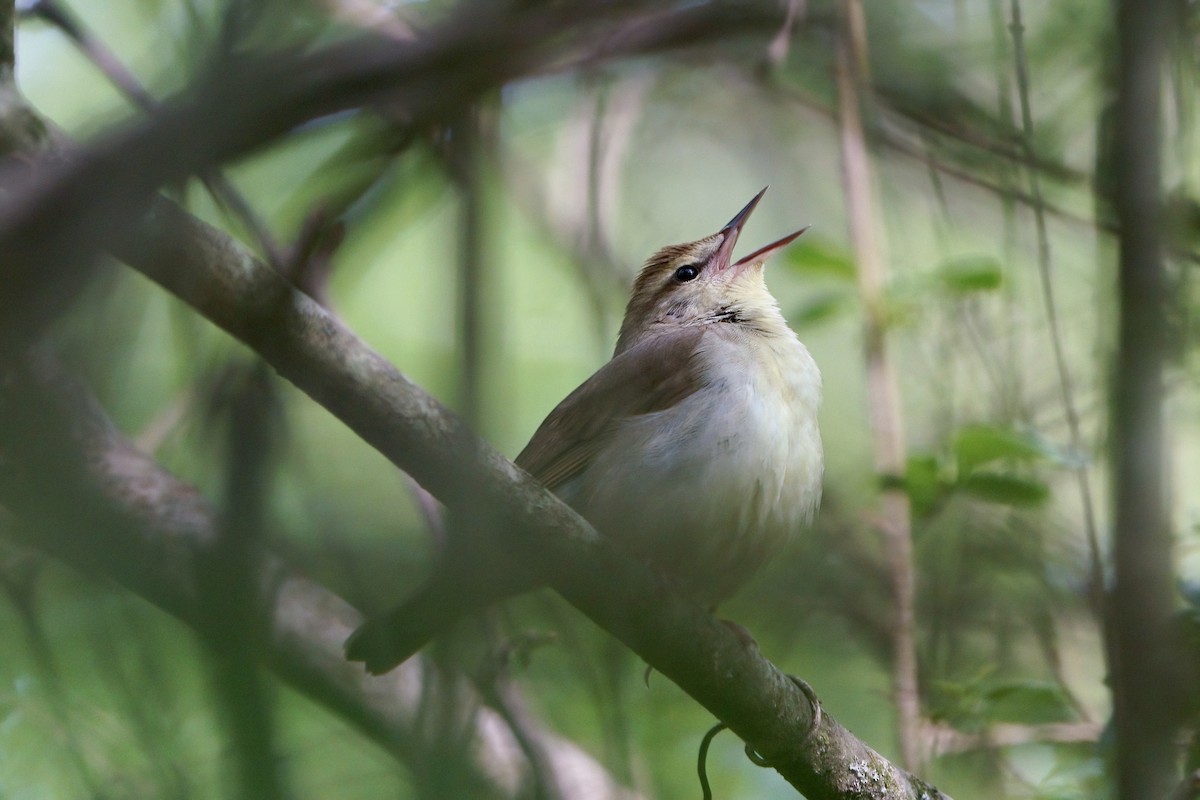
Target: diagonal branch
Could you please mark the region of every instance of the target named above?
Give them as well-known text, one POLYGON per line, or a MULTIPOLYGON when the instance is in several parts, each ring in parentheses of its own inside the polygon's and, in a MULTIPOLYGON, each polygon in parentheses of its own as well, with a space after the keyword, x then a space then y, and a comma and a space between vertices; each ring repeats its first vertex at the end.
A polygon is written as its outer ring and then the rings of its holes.
MULTIPOLYGON (((826 714, 817 714, 809 695, 704 610, 668 591, 647 567, 617 552, 576 514, 480 440, 458 419, 345 328, 341 322, 229 238, 152 195, 155 187, 246 153, 310 119, 384 100, 402 107, 415 124, 429 123, 513 77, 609 58, 677 46, 754 23, 744 12, 710 3, 634 18, 633 23, 594 28, 611 11, 630 11, 628 4, 593 3, 570 9, 522 13, 500 25, 455 16, 416 44, 357 39, 299 56, 286 55, 226 65, 148 120, 107 138, 68 160, 39 164, 35 182, 13 187, 0 214, 0 246, 8 289, 0 304, 0 345, 33 338, 42 324, 65 305, 100 248, 108 247, 237 338, 452 508, 469 504, 487 511, 492 527, 477 532, 480 547, 515 553, 563 596, 721 719, 810 800, 826 798, 936 798, 945 796, 882 758, 826 714)), ((183 562, 162 561, 162 546, 125 561, 99 549, 89 555, 122 580, 147 580, 147 592, 176 614, 196 613, 190 573, 166 577, 183 562)), ((182 524, 200 525, 202 504, 185 496, 178 499, 182 524)), ((288 632, 272 634, 282 647, 318 623, 290 618, 288 632)), ((316 681, 321 670, 292 666, 295 682, 316 681)), ((187 544, 168 539, 167 553, 187 544)), ((64 537, 67 526, 49 526, 64 537)))
POLYGON ((495 527, 480 534, 479 546, 511 551, 539 573, 559 593, 721 719, 809 798, 943 797, 937 791, 891 764, 823 713, 815 730, 809 698, 755 650, 747 649, 737 635, 695 605, 668 592, 647 567, 618 553, 575 513, 466 429, 462 422, 345 328, 338 320, 220 232, 192 218, 167 201, 158 200, 138 231, 137 244, 123 248, 118 255, 259 353, 271 365, 452 508, 468 503, 487 509, 495 527))
POLYGON ((569 9, 528 10, 499 17, 495 8, 470 3, 416 41, 402 42, 386 36, 363 35, 306 52, 285 51, 221 59, 186 90, 165 102, 145 120, 127 125, 65 159, 56 153, 22 166, 10 164, 0 174, 9 191, 0 198, 0 251, 6 254, 1 270, 8 290, 0 298, 0 348, 33 340, 46 323, 60 312, 83 285, 100 250, 116 245, 159 187, 238 158, 304 124, 342 112, 367 109, 384 104, 416 130, 451 117, 487 93, 517 79, 613 59, 677 48, 762 25, 763 17, 714 2, 663 13, 654 2, 573 4, 569 9))
MULTIPOLYGON (((205 635, 212 616, 202 608, 195 577, 199 562, 212 547, 220 524, 214 510, 194 488, 174 477, 129 442, 114 428, 92 398, 46 357, 12 373, 0 398, 0 445, 6 455, 0 473, 0 502, 25 520, 26 542, 87 572, 105 574, 205 635)), ((342 642, 363 620, 346 602, 319 585, 268 558, 261 580, 267 598, 268 637, 259 648, 269 668, 299 691, 338 715, 408 766, 428 759, 415 710, 424 680, 423 665, 415 660, 387 677, 370 678, 342 657, 342 642)), ((484 708, 476 718, 476 749, 468 780, 482 796, 509 796, 517 792, 526 765, 512 760, 517 749, 498 715, 484 708)), ((535 732, 560 782, 580 788, 572 797, 625 797, 605 770, 573 743, 540 728, 535 732)))

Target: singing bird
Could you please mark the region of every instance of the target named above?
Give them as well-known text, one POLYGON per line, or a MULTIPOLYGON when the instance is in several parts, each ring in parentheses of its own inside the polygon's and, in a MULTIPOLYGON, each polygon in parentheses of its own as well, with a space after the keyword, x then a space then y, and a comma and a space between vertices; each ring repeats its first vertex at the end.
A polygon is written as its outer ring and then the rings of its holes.
MULTIPOLYGON (((649 258, 635 281, 612 359, 566 398, 549 414, 515 462, 576 510, 601 533, 653 567, 678 590, 711 607, 730 596, 810 522, 821 498, 823 455, 817 417, 821 396, 821 374, 811 355, 786 322, 763 277, 765 261, 803 233, 802 229, 733 262, 734 244, 766 188, 718 232, 690 243, 665 247, 649 258)), ((519 574, 471 574, 452 558, 407 603, 359 628, 347 643, 347 658, 364 662, 371 673, 384 673, 407 659, 439 631, 482 604, 536 586, 532 578, 519 574)))

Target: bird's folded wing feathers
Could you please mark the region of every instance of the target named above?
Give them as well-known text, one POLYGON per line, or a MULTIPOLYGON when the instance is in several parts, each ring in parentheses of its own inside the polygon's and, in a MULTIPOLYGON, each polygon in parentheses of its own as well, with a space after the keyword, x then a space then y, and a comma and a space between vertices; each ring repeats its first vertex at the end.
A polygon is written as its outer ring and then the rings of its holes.
POLYGON ((705 332, 702 326, 649 338, 615 357, 569 395, 551 412, 516 459, 516 463, 551 490, 583 471, 608 440, 619 420, 670 408, 697 391, 703 384, 703 375, 695 353, 705 332))

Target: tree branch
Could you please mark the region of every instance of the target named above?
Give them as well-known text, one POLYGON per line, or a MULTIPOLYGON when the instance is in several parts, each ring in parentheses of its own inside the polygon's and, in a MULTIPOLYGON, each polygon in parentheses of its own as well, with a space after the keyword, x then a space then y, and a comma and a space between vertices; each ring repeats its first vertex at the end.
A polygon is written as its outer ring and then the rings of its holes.
POLYGON ((12 83, 15 64, 15 50, 14 46, 15 36, 15 0, 0 0, 0 85, 12 83))
MULTIPOLYGON (((0 397, 0 445, 6 454, 0 473, 0 500, 27 522, 25 542, 89 573, 102 573, 183 621, 207 639, 211 614, 202 609, 195 578, 199 563, 212 548, 220 525, 216 512, 194 488, 178 480, 119 434, 90 396, 44 355, 12 375, 0 397)), ((422 662, 415 660, 387 676, 372 679, 342 657, 342 642, 363 620, 356 610, 325 588, 285 568, 277 559, 267 559, 259 582, 266 591, 268 635, 258 649, 270 669, 303 694, 332 711, 410 767, 428 758, 416 712, 425 676, 422 662)), ((512 758, 517 749, 498 715, 484 708, 477 716, 474 774, 466 778, 482 796, 511 796, 518 791, 526 765, 512 758)), ((560 783, 578 788, 571 796, 605 798, 623 795, 603 768, 571 742, 541 729, 536 733, 560 783)))
MULTIPOLYGON (((841 5, 844 21, 837 48, 836 67, 841 167, 860 294, 864 311, 864 355, 872 446, 876 471, 880 476, 904 476, 908 458, 901 396, 893 362, 888 352, 885 301, 888 273, 880 242, 871 166, 862 117, 863 102, 860 87, 866 82, 865 69, 867 58, 864 12, 860 0, 843 0, 841 5)), ((892 622, 893 695, 896 701, 898 738, 905 767, 916 770, 922 759, 918 749, 921 716, 915 630, 915 590, 910 499, 905 489, 895 486, 881 490, 877 525, 886 542, 894 611, 892 622)))
POLYGON ((1166 321, 1167 296, 1163 257, 1163 211, 1161 162, 1161 84, 1171 5, 1163 0, 1122 0, 1115 4, 1118 53, 1113 140, 1110 164, 1114 181, 1113 197, 1119 228, 1119 261, 1117 281, 1119 312, 1117 347, 1113 363, 1110 426, 1114 583, 1108 605, 1108 642, 1112 680, 1118 797, 1166 797, 1177 781, 1174 730, 1187 703, 1178 689, 1189 686, 1172 623, 1174 574, 1167 497, 1169 482, 1165 444, 1163 372, 1168 343, 1166 321))
POLYGON ((122 248, 118 255, 258 352, 270 364, 452 508, 469 503, 489 510, 497 526, 480 537, 478 546, 513 551, 576 607, 618 638, 726 723, 810 799, 943 796, 878 755, 824 713, 816 730, 809 700, 787 677, 699 607, 670 593, 647 567, 617 552, 577 515, 486 444, 474 438, 462 422, 363 343, 338 320, 220 232, 190 217, 168 201, 158 200, 139 228, 136 244, 122 248))
POLYGON ((569 9, 529 10, 498 17, 493 6, 470 4, 414 42, 369 34, 309 51, 247 55, 220 60, 192 86, 162 104, 150 117, 117 130, 65 159, 56 154, 29 166, 8 165, 0 177, 10 190, 0 198, 0 248, 6 291, 0 298, 0 349, 34 339, 82 287, 99 252, 123 239, 157 188, 239 157, 305 123, 340 112, 385 104, 416 130, 452 116, 484 94, 518 78, 623 57, 680 47, 762 25, 764 17, 714 2, 661 13, 653 2, 615 3, 574 3, 569 9))
MULTIPOLYGON (((523 13, 496 27, 491 20, 453 18, 417 43, 357 39, 300 56, 278 56, 226 65, 147 120, 99 142, 66 162, 44 164, 23 186, 14 179, 0 216, 0 251, 5 253, 6 292, 0 303, 0 345, 29 340, 68 301, 100 248, 108 247, 260 354, 270 364, 451 507, 469 504, 486 510, 495 527, 479 533, 478 546, 513 552, 571 602, 720 718, 811 800, 827 798, 937 798, 945 796, 875 753, 827 714, 815 715, 809 697, 758 653, 699 607, 669 592, 646 566, 616 551, 570 509, 472 434, 458 419, 369 348, 326 311, 224 235, 151 195, 155 187, 240 155, 303 122, 382 99, 403 109, 414 125, 429 122, 509 79, 532 72, 689 43, 755 22, 741 10, 706 4, 642 17, 597 31, 612 6, 601 3, 561 12, 523 13)), ((163 547, 148 547, 137 558, 119 559, 98 550, 89 554, 123 581, 146 581, 148 591, 177 614, 195 613, 195 593, 189 573, 166 577, 185 560, 162 560, 163 547)), ((177 497, 184 524, 200 525, 201 503, 177 497)), ((311 626, 292 620, 288 635, 273 634, 280 647, 311 626)), ((321 672, 292 665, 294 681, 318 680, 321 672)), ((166 552, 188 545, 168 539, 166 552)))
MULTIPOLYGON (((1051 251, 1039 169, 1034 163, 1034 127, 1030 99, 1030 84, 1020 0, 1011 0, 1012 21, 1010 25, 1014 46, 1014 59, 1021 113, 1021 144, 1028 158, 1027 171, 1036 231, 1038 272, 1042 297, 1062 406, 1067 424, 1070 446, 1075 453, 1086 453, 1080 416, 1065 352, 1052 271, 1051 251)), ((1104 569, 1088 465, 1082 463, 1073 469, 1083 517, 1083 526, 1089 559, 1088 593, 1094 613, 1103 615, 1104 569)))

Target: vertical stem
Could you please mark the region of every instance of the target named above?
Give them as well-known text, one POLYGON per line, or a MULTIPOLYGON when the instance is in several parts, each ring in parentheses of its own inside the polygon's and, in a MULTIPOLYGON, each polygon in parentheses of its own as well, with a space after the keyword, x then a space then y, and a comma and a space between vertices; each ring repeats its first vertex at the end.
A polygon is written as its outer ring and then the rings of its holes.
POLYGON ((470 425, 477 429, 482 420, 482 355, 484 332, 482 278, 483 240, 483 203, 479 164, 479 110, 470 109, 456 128, 456 148, 452 156, 460 197, 460 214, 458 256, 458 327, 461 352, 461 366, 458 393, 459 410, 470 425))
MULTIPOLYGON (((488 236, 484 172, 486 164, 494 162, 496 134, 494 108, 484 102, 468 110, 455 130, 456 145, 451 162, 460 197, 458 268, 458 317, 461 353, 459 400, 462 415, 477 431, 484 425, 486 348, 492 338, 486 334, 499 329, 495 318, 489 316, 488 290, 496 290, 488 282, 488 236)), ((531 721, 518 688, 500 670, 496 674, 479 676, 475 687, 504 719, 527 759, 532 780, 532 796, 541 800, 558 800, 562 795, 552 761, 531 721)), ((465 729, 461 720, 464 700, 456 690, 457 675, 448 669, 441 673, 446 678, 445 686, 435 687, 439 734, 437 744, 446 755, 435 762, 421 790, 431 797, 461 796, 462 778, 446 768, 463 753, 465 729)), ((457 526, 469 526, 476 509, 450 515, 451 536, 462 542, 468 539, 457 526)), ((493 609, 487 620, 493 628, 497 620, 493 609)))
POLYGON ((12 82, 15 65, 15 0, 0 0, 0 85, 12 82))
MULTIPOLYGON (((1023 361, 1021 357, 1022 327, 1017 321, 1018 303, 1014 281, 1006 278, 1003 289, 1003 308, 1007 345, 1005 349, 1005 385, 1003 389, 1002 410, 1006 417, 1019 419, 1027 416, 1023 406, 1023 361)), ((1017 131, 1017 126, 1013 112, 1013 94, 1003 0, 989 0, 989 5, 997 74, 997 117, 1006 133, 1017 131)), ((1017 247, 1017 219, 1014 195, 1018 174, 1008 161, 999 166, 998 178, 1004 233, 1003 245, 1004 263, 1014 264, 1017 247)))
MULTIPOLYGON (((1046 223, 1045 206, 1033 150, 1033 126, 1030 98, 1030 85, 1023 33, 1020 0, 1011 0, 1011 28, 1022 123, 1022 143, 1027 161, 1027 170, 1033 204, 1037 243, 1038 268, 1045 310, 1061 397, 1068 426, 1071 448, 1076 453, 1084 452, 1081 424, 1063 346, 1051 269, 1051 252, 1046 223)), ((1090 562, 1089 594, 1094 614, 1103 615, 1103 567, 1093 500, 1087 464, 1082 464, 1074 469, 1084 517, 1084 527, 1090 562)))
MULTIPOLYGON (((866 59, 865 21, 860 0, 842 0, 844 26, 837 53, 837 76, 841 163, 847 202, 851 237, 858 269, 859 288, 864 307, 864 337, 868 401, 876 470, 882 475, 903 476, 906 466, 906 447, 899 390, 886 345, 885 289, 887 272, 877 235, 870 162, 860 111, 866 59)), ((910 503, 905 491, 888 487, 880 496, 880 526, 886 540, 891 572, 895 610, 893 645, 894 694, 898 713, 898 735, 904 768, 911 770, 919 769, 920 706, 918 689, 914 607, 915 583, 912 561, 910 503)))
POLYGON ((86 750, 81 739, 67 689, 55 658, 52 644, 42 623, 42 618, 36 605, 36 573, 13 569, 14 575, 7 574, 10 567, 6 567, 4 574, 0 574, 0 586, 11 602, 28 641, 30 652, 48 709, 53 717, 65 748, 64 755, 76 772, 87 793, 96 800, 106 800, 107 796, 86 757, 86 750))
POLYGON ((1112 172, 1119 233, 1118 287, 1119 319, 1117 350, 1114 363, 1110 431, 1114 509, 1114 585, 1109 613, 1119 798, 1165 797, 1173 785, 1175 711, 1186 703, 1175 692, 1187 682, 1177 679, 1171 628, 1172 588, 1171 542, 1167 515, 1163 417, 1163 370, 1166 339, 1164 277, 1162 256, 1161 135, 1161 71, 1167 34, 1168 4, 1165 0, 1118 0, 1115 7, 1118 50, 1112 172))
POLYGON ((287 794, 275 747, 274 705, 270 686, 263 680, 259 659, 261 643, 267 634, 264 605, 258 580, 266 515, 265 506, 270 484, 271 454, 279 421, 272 379, 263 364, 231 367, 227 377, 229 397, 217 399, 227 406, 218 410, 227 414, 228 460, 221 531, 213 547, 207 551, 198 572, 212 653, 214 691, 231 744, 231 756, 235 763, 239 797, 245 800, 282 800, 287 794))

